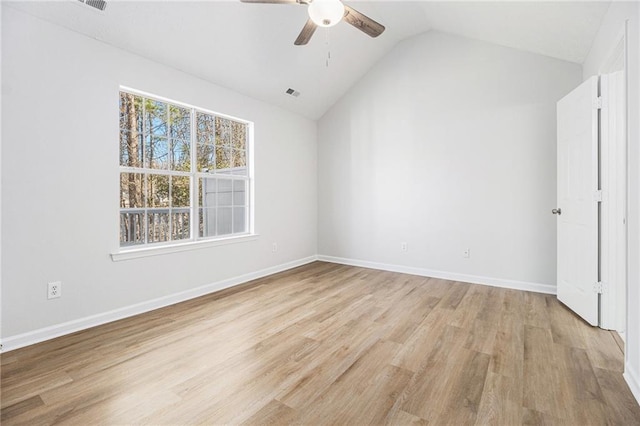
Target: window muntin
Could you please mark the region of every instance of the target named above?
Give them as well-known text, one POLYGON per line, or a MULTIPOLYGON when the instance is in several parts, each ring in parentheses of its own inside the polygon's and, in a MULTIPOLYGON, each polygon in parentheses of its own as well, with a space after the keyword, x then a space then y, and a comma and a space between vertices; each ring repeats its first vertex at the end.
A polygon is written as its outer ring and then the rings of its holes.
POLYGON ((250 173, 248 165, 249 123, 192 107, 181 105, 128 91, 120 91, 120 247, 170 244, 201 239, 212 239, 249 234, 250 205, 249 201, 250 173))

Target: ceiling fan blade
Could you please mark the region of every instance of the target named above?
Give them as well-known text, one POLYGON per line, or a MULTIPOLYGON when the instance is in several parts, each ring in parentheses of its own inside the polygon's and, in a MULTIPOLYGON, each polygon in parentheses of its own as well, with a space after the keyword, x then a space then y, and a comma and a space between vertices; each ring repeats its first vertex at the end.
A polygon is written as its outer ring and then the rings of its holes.
POLYGON ((277 4, 296 4, 300 2, 296 0, 240 0, 241 2, 248 3, 258 3, 277 4))
POLYGON ((350 7, 351 6, 344 5, 345 9, 345 14, 343 19, 348 23, 372 37, 376 37, 383 33, 385 29, 383 25, 377 22, 363 14, 350 7))
POLYGON ((309 41, 316 30, 317 26, 310 18, 306 23, 294 43, 296 45, 306 45, 309 41))

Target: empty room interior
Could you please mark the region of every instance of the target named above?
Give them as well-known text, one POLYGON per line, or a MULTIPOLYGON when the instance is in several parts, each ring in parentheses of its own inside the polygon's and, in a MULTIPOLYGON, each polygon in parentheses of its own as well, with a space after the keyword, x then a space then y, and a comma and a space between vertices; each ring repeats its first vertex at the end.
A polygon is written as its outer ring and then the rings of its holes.
POLYGON ((139 1, 108 0, 2 1, 1 8, 0 400, 2 425, 263 424, 640 425, 640 3, 633 1, 362 1, 318 0, 139 1))

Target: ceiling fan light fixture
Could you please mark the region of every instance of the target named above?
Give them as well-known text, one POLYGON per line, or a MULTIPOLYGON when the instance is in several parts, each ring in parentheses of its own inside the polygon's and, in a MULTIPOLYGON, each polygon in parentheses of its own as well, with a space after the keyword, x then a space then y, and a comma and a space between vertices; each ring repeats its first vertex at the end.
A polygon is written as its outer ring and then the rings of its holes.
POLYGON ((314 0, 308 7, 308 13, 310 18, 317 26, 324 27, 330 27, 335 25, 341 21, 344 15, 345 10, 344 6, 340 0, 314 0))

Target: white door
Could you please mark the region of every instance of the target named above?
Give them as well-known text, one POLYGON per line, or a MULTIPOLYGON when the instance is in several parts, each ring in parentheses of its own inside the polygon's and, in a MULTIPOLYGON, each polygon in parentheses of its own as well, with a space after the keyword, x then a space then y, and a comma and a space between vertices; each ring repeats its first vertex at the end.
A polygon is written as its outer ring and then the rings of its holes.
POLYGON ((558 150, 557 155, 558 172, 557 179, 557 224, 557 298, 593 326, 598 324, 598 293, 593 290, 598 279, 598 204, 595 197, 598 186, 598 111, 596 106, 598 89, 598 77, 591 77, 557 103, 558 150))

